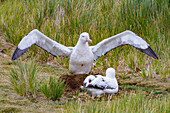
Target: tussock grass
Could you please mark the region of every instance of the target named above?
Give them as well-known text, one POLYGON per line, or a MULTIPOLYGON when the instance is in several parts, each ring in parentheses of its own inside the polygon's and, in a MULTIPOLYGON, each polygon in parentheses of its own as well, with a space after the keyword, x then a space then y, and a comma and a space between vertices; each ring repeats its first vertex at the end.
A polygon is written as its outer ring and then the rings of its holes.
POLYGON ((103 99, 100 101, 95 100, 95 101, 80 102, 78 101, 74 103, 70 102, 67 102, 65 107, 67 108, 64 112, 68 113, 73 112, 77 112, 77 113, 81 112, 88 113, 104 113, 102 112, 111 113, 120 113, 124 112, 129 113, 144 113, 142 112, 148 113, 152 113, 156 112, 163 113, 168 113, 169 111, 169 97, 165 97, 161 99, 150 98, 149 96, 145 96, 145 94, 138 92, 135 93, 131 92, 125 92, 125 94, 121 97, 123 98, 115 98, 114 100, 110 100, 106 101, 107 100, 103 99))
MULTIPOLYGON (((78 39, 79 34, 85 31, 90 33, 90 37, 93 41, 93 45, 96 44, 105 38, 112 36, 125 30, 130 30, 134 32, 147 41, 156 53, 160 59, 158 60, 153 59, 131 47, 126 46, 124 47, 120 47, 107 54, 106 57, 97 60, 96 63, 100 65, 104 70, 108 67, 114 67, 116 68, 121 64, 117 61, 124 59, 123 63, 128 65, 134 71, 136 66, 142 70, 146 70, 146 72, 142 71, 145 77, 155 77, 159 76, 163 78, 168 76, 170 72, 168 68, 169 63, 169 30, 170 26, 169 21, 169 9, 167 0, 132 0, 123 0, 117 1, 108 0, 104 1, 98 0, 92 0, 88 1, 78 0, 74 1, 70 0, 40 0, 29 1, 21 0, 5 1, 1 0, 2 4, 0 6, 0 31, 6 36, 6 40, 9 41, 15 45, 17 45, 22 38, 28 33, 32 30, 36 28, 49 37, 62 44, 68 46, 75 46, 78 39)), ((32 47, 28 54, 25 55, 29 57, 33 56, 42 61, 47 61, 55 59, 43 50, 42 50, 37 47, 32 47), (39 53, 37 56, 37 52, 39 53)), ((68 67, 68 59, 62 58, 57 58, 57 62, 61 62, 62 67, 68 67)))
POLYGON ((22 96, 36 96, 38 92, 38 86, 39 84, 37 78, 36 69, 36 65, 32 63, 27 65, 27 64, 23 66, 23 63, 22 65, 21 61, 16 62, 18 63, 19 71, 15 68, 13 68, 11 69, 9 77, 11 85, 16 93, 22 96))
POLYGON ((27 96, 36 97, 40 95, 40 92, 44 94, 44 96, 48 99, 50 99, 54 101, 60 98, 64 92, 66 88, 66 85, 64 85, 64 81, 58 80, 51 76, 50 77, 48 83, 47 82, 45 79, 45 76, 44 78, 40 78, 37 76, 36 69, 36 64, 30 63, 32 64, 25 64, 23 67, 23 63, 22 65, 21 61, 17 61, 17 62, 19 69, 18 71, 16 68, 12 68, 10 72, 9 79, 12 87, 14 91, 18 94, 22 96, 27 96))
MULTIPOLYGON (((170 85, 164 83, 169 83, 166 79, 160 80, 162 81, 155 79, 149 79, 154 81, 153 83, 143 80, 143 82, 149 84, 151 88, 145 84, 141 85, 142 87, 126 85, 120 85, 120 89, 118 93, 112 97, 112 100, 107 100, 109 99, 104 97, 101 99, 93 99, 86 94, 87 93, 76 92, 76 94, 71 98, 72 97, 67 98, 63 97, 58 100, 54 101, 43 99, 42 93, 35 98, 30 97, 28 98, 15 95, 13 90, 11 90, 10 84, 6 83, 8 82, 6 78, 6 77, 9 73, 9 68, 14 66, 18 72, 19 74, 20 72, 17 63, 18 62, 10 62, 12 61, 8 58, 0 56, 0 66, 2 70, 0 70, 0 112, 55 112, 87 112, 110 112, 108 113, 115 112, 136 112, 142 112, 140 113, 147 112, 158 112, 169 113, 168 109, 170 101, 169 96, 169 90, 162 89, 166 86, 168 87, 170 85), (161 86, 164 87, 162 88, 156 85, 161 83, 163 83, 161 86), (163 92, 167 92, 168 94, 164 94, 163 92), (159 87, 160 91, 156 89, 159 87), (40 96, 41 98, 38 97, 40 96)), ((46 64, 42 64, 42 65, 37 64, 37 73, 39 76, 38 80, 41 80, 42 77, 46 77, 46 80, 48 80, 49 75, 54 76, 60 75, 60 73, 64 73, 66 71, 62 69, 56 69, 54 72, 55 66, 50 66, 46 64), (43 70, 45 71, 40 71, 43 70)), ((128 79, 134 81, 138 81, 137 79, 127 78, 128 79)), ((47 84, 50 82, 46 82, 47 84)), ((25 62, 24 65, 22 66, 25 66, 25 62)), ((27 67, 29 67, 28 64, 27 67)))
POLYGON ((64 81, 59 80, 58 82, 54 77, 50 76, 49 83, 46 82, 48 81, 46 81, 42 83, 43 85, 41 87, 41 91, 47 99, 50 99, 54 101, 60 98, 64 92, 66 88, 66 85, 64 85, 64 81))

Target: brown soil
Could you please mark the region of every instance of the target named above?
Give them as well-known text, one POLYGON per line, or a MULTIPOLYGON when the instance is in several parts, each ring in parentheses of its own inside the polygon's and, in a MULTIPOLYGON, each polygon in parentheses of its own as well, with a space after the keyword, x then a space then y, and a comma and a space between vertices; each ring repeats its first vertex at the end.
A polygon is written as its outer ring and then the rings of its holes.
POLYGON ((59 80, 64 80, 65 82, 65 84, 67 84, 65 92, 72 92, 73 93, 80 89, 80 87, 83 83, 84 79, 88 76, 88 74, 84 74, 72 75, 67 75, 69 74, 60 76, 59 80))
POLYGON ((8 53, 12 53, 10 52, 14 50, 14 48, 13 44, 10 43, 5 41, 5 40, 1 35, 0 37, 0 41, 1 39, 0 44, 0 50, 1 56, 3 53, 3 55, 7 54, 7 51, 11 51, 8 53))

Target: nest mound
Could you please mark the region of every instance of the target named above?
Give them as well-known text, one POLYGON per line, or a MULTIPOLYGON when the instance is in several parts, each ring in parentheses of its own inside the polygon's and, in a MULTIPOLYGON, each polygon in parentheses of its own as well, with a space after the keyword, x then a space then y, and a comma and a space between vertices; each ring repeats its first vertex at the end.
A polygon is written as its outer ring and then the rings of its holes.
POLYGON ((64 75, 60 76, 59 80, 65 81, 63 82, 66 84, 67 84, 65 92, 75 92, 80 89, 80 87, 83 83, 83 82, 88 75, 89 74, 82 74, 70 75, 66 74, 68 75, 64 75))

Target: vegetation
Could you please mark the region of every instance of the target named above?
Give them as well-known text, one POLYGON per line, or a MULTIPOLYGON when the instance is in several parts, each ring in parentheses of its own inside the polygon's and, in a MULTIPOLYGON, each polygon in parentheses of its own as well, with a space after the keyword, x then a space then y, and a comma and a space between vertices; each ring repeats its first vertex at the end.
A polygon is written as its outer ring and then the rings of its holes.
POLYGON ((21 62, 22 61, 18 61, 19 71, 21 73, 18 73, 18 70, 15 68, 11 69, 10 74, 9 76, 11 85, 16 93, 22 96, 34 96, 32 97, 38 96, 38 92, 41 92, 38 90, 42 90, 41 91, 47 99, 50 99, 54 101, 60 98, 62 95, 66 87, 66 85, 64 85, 64 81, 59 80, 58 82, 54 77, 50 76, 49 83, 46 83, 48 82, 44 80, 44 78, 39 81, 36 73, 36 64, 31 63, 29 66, 27 64, 23 66, 21 62))
MULTIPOLYGON (((168 76, 170 72, 168 68, 169 64, 168 62, 169 52, 169 29, 170 27, 169 20, 170 15, 169 14, 168 0, 143 0, 145 1, 137 0, 127 0, 115 1, 109 0, 105 1, 97 0, 85 0, 87 1, 79 0, 74 1, 70 0, 36 0, 32 1, 18 0, 9 1, 11 0, 7 0, 2 2, 1 1, 0 9, 1 7, 0 16, 0 30, 5 36, 7 41, 17 45, 23 37, 33 29, 37 29, 49 37, 62 44, 68 46, 75 46, 78 39, 79 34, 85 31, 89 33, 90 37, 93 41, 93 44, 96 44, 105 38, 107 38, 128 29, 134 32, 147 41, 159 57, 159 60, 155 60, 140 52, 128 46, 124 47, 120 47, 107 54, 106 57, 103 57, 96 61, 97 67, 102 67, 100 68, 105 69, 110 66, 117 69, 120 64, 119 60, 122 60, 124 66, 127 65, 133 70, 137 67, 142 70, 146 70, 146 72, 142 71, 146 76, 153 77, 159 76, 163 78, 168 76), (126 51, 123 50, 126 48, 126 51)), ((41 49, 36 49, 39 47, 32 47, 28 54, 26 53, 24 58, 27 58, 31 56, 36 57, 38 61, 47 61, 55 59, 43 50, 41 49), (37 56, 37 52, 39 53, 37 56)), ((57 58, 57 62, 58 62, 64 67, 68 66, 68 58, 57 58)))
MULTIPOLYGON (((101 57, 95 62, 95 66, 92 70, 92 73, 105 73, 105 69, 109 67, 114 67, 116 70, 116 76, 120 85, 120 91, 109 99, 104 97, 100 99, 93 99, 86 94, 78 91, 70 97, 62 94, 65 88, 61 81, 56 81, 58 76, 68 72, 68 58, 55 58, 43 50, 35 46, 31 47, 21 58, 25 62, 24 65, 20 62, 11 62, 10 52, 4 57, 0 55, 0 112, 96 112, 131 112, 144 112, 148 113, 152 112, 169 113, 170 94, 169 81, 170 74, 169 63, 170 46, 169 48, 170 25, 169 0, 104 0, 106 1, 98 0, 35 0, 31 1, 21 0, 0 0, 0 39, 3 38, 16 47, 22 38, 33 29, 37 29, 39 30, 50 38, 66 46, 75 46, 78 40, 78 36, 83 32, 88 32, 94 43, 89 45, 95 45, 104 39, 126 30, 131 30, 148 42, 158 56, 158 61, 136 50, 129 46, 123 46, 111 51, 105 56, 101 57), (29 62, 33 57, 38 65, 29 62), (58 87, 61 93, 55 93, 58 92, 56 87, 58 87), (8 74, 11 82, 6 78, 8 74), (16 96, 15 93, 23 96, 16 96), (38 70, 36 70, 36 66, 39 66, 38 70), (42 98, 44 95, 47 99, 42 98), (54 65, 50 65, 51 61, 54 65), (46 78, 43 82, 42 78, 46 78), (10 90, 12 86, 14 90, 10 90)), ((4 41, 0 40, 0 53, 2 52, 1 48, 4 44, 4 41)))
POLYGON ((54 101, 60 98, 64 92, 66 88, 66 85, 64 85, 64 81, 59 80, 58 82, 55 78, 54 79, 51 75, 50 78, 48 85, 47 82, 44 82, 41 88, 41 91, 47 99, 50 99, 54 101))
MULTIPOLYGON (((14 90, 11 90, 11 86, 7 80, 6 75, 10 74, 9 70, 12 66, 20 75, 20 69, 18 69, 18 63, 10 61, 9 57, 4 58, 0 55, 0 69, 1 67, 0 74, 0 112, 72 112, 82 112, 80 111, 87 112, 123 112, 123 111, 130 112, 153 112, 157 111, 159 112, 168 113, 170 100, 169 97, 169 91, 160 87, 168 87, 170 82, 165 79, 160 80, 154 79, 149 79, 149 78, 142 80, 144 84, 141 85, 144 87, 138 87, 134 85, 121 85, 118 93, 110 98, 104 97, 100 99, 94 98, 89 97, 86 93, 78 92, 77 91, 75 95, 71 95, 71 97, 67 97, 64 95, 59 99, 61 100, 52 101, 44 99, 42 95, 38 93, 38 97, 37 95, 36 98, 19 96, 14 94, 14 90), (155 81, 152 84, 151 80, 155 81), (158 89, 159 86, 159 91, 158 89)), ((56 77, 68 70, 60 69, 54 70, 55 66, 50 66, 46 64, 42 64, 38 63, 36 70, 37 80, 41 81, 41 85, 42 87, 44 82, 49 86, 49 82, 47 82, 51 75, 56 77), (46 81, 42 81, 41 80, 44 76, 46 81)), ((130 81, 138 81, 138 79, 128 78, 123 78, 123 81, 127 81, 129 80, 129 84, 135 84, 130 81)), ((23 66, 25 69, 25 65, 27 65, 27 70, 29 66, 26 61, 23 66)), ((34 63, 31 65, 34 66, 34 63)))
POLYGON ((103 99, 100 101, 87 101, 86 103, 80 102, 71 103, 73 102, 67 102, 65 106, 68 109, 64 112, 70 113, 71 112, 75 113, 75 112, 79 113, 83 112, 88 113, 119 113, 123 112, 130 113, 143 113, 141 112, 152 113, 156 112, 163 113, 168 113, 169 111, 168 105, 169 107, 168 99, 166 98, 160 99, 156 99, 144 96, 145 95, 140 92, 132 93, 134 92, 123 92, 125 93, 122 98, 115 98, 112 102, 112 100, 105 101, 107 100, 103 99))
POLYGON ((22 96, 36 96, 38 89, 38 82, 36 72, 36 65, 32 63, 28 65, 23 66, 21 62, 21 61, 16 62, 18 63, 19 71, 15 68, 11 69, 10 74, 9 76, 11 85, 16 92, 18 94, 22 96))

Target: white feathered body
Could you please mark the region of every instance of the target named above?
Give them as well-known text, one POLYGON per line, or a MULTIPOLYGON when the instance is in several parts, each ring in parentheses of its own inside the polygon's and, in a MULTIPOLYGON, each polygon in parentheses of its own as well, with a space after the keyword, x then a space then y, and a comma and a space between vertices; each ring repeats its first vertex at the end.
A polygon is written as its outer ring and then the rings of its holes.
POLYGON ((98 85, 100 88, 100 86, 104 86, 104 89, 91 88, 87 88, 87 89, 91 94, 92 95, 96 95, 97 97, 101 97, 102 95, 107 94, 113 95, 118 92, 118 84, 116 79, 114 78, 115 79, 105 77, 100 75, 97 75, 97 79, 94 80, 94 82, 93 80, 91 84, 95 85, 93 86, 98 85))
POLYGON ((157 55, 155 53, 151 48, 147 42, 137 35, 131 31, 125 31, 109 38, 105 39, 94 46, 89 46, 87 42, 91 42, 90 38, 88 33, 84 32, 80 35, 78 42, 75 47, 67 47, 49 38, 45 35, 36 29, 34 29, 24 37, 18 45, 13 54, 12 59, 13 60, 17 59, 19 57, 27 51, 32 45, 36 45, 47 51, 49 53, 56 57, 57 56, 70 58, 69 67, 70 72, 74 73, 75 74, 88 74, 90 71, 94 61, 98 59, 100 56, 105 55, 111 50, 124 45, 130 45, 134 47, 140 51, 149 55, 156 59, 158 59, 157 55))
POLYGON ((78 43, 80 42, 78 42, 75 48, 74 48, 70 57, 69 65, 69 69, 71 73, 80 74, 87 74, 90 72, 92 65, 93 67, 94 56, 91 50, 88 45, 88 43, 79 44, 82 42, 78 43))
POLYGON ((105 94, 108 94, 113 95, 118 92, 118 85, 117 81, 115 77, 113 78, 103 76, 99 75, 91 75, 87 77, 86 78, 84 81, 83 86, 81 86, 81 89, 85 89, 91 94, 89 95, 94 95, 98 97, 100 97, 105 94))

